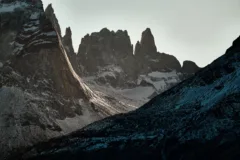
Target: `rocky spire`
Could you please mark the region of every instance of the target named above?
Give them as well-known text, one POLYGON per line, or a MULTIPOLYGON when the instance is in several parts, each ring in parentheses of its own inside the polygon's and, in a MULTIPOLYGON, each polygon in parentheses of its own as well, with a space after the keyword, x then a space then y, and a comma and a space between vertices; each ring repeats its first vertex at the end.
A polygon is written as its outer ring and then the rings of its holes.
POLYGON ((235 51, 240 51, 240 36, 235 40, 233 41, 232 46, 227 50, 227 54, 228 53, 235 51))
POLYGON ((65 46, 67 51, 71 53, 69 54, 75 54, 74 51, 72 41, 72 32, 70 27, 67 27, 65 33, 65 35, 63 37, 63 42, 65 46))
POLYGON ((153 36, 151 31, 150 28, 147 28, 146 30, 142 32, 141 42, 137 42, 135 49, 135 54, 136 56, 141 55, 145 55, 146 53, 146 55, 150 54, 155 53, 157 52, 157 48, 155 44, 154 36, 153 36))
POLYGON ((83 65, 86 66, 86 71, 88 68, 89 72, 96 71, 99 66, 104 66, 106 65, 124 63, 122 58, 125 58, 129 56, 133 56, 133 46, 131 43, 131 41, 127 31, 125 30, 118 30, 117 32, 111 31, 106 28, 104 28, 98 32, 95 32, 90 35, 88 34, 82 38, 81 43, 79 47, 77 56, 79 61, 78 63, 83 65), (96 65, 91 65, 94 64, 96 65))

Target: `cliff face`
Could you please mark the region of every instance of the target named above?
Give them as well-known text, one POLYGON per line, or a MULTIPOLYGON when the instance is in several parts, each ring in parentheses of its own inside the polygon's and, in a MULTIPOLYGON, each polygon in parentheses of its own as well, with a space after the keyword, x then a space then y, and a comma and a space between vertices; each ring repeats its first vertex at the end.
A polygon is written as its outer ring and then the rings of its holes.
POLYGON ((0 49, 0 118, 0 135, 2 139, 0 142, 0 159, 4 159, 10 155, 12 151, 23 149, 39 142, 46 141, 54 137, 69 133, 90 123, 110 115, 131 110, 134 108, 123 104, 110 95, 105 95, 93 92, 79 77, 74 71, 68 57, 68 53, 71 53, 71 47, 66 54, 66 49, 67 45, 72 46, 66 40, 69 34, 68 29, 66 36, 62 39, 58 25, 52 10, 44 12, 41 0, 33 5, 32 1, 18 0, 13 1, 0 1, 0 15, 1 19, 0 38, 0 46, 5 46, 0 49))
POLYGON ((65 49, 68 56, 70 62, 75 72, 79 75, 81 75, 82 71, 80 66, 82 65, 80 64, 78 64, 77 60, 77 56, 75 52, 74 51, 72 40, 72 32, 70 27, 69 27, 67 28, 66 29, 65 34, 62 39, 63 45, 65 49))
POLYGON ((102 68, 113 64, 121 66, 126 72, 130 69, 124 66, 126 65, 130 65, 131 64, 126 64, 124 60, 127 59, 131 59, 133 62, 133 56, 131 56, 133 49, 127 31, 118 30, 116 33, 112 31, 112 32, 105 28, 100 31, 101 32, 95 33, 90 34, 92 35, 87 35, 83 38, 79 47, 78 54, 77 54, 79 62, 84 68, 85 73, 90 75, 98 71, 100 66, 102 68))

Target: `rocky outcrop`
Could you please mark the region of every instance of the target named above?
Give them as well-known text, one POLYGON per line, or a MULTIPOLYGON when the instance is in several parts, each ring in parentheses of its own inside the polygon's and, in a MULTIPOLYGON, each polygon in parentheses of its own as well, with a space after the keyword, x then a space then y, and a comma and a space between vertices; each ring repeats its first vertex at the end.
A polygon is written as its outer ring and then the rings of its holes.
POLYGON ((195 62, 189 61, 185 61, 183 62, 182 71, 183 73, 192 74, 193 74, 200 70, 201 69, 197 66, 195 62))
POLYGON ((228 49, 228 52, 239 52, 240 50, 240 36, 233 42, 232 46, 228 49))
POLYGON ((53 140, 45 144, 40 144, 28 152, 22 157, 36 159, 62 159, 67 159, 71 158, 78 159, 152 159, 160 160, 191 159, 201 160, 202 159, 219 159, 224 160, 228 159, 233 160, 238 159, 240 155, 240 132, 239 128, 240 112, 240 68, 239 39, 237 39, 225 54, 206 67, 202 69, 192 77, 171 89, 159 95, 137 110, 127 114, 117 115, 92 124, 85 128, 68 136, 53 140))
POLYGON ((67 49, 68 52, 73 54, 74 52, 72 41, 72 32, 70 27, 68 27, 67 29, 66 27, 65 35, 63 37, 63 41, 64 45, 68 48, 67 49))
POLYGON ((75 72, 77 72, 80 76, 82 72, 81 70, 81 67, 78 67, 82 64, 78 64, 77 61, 77 55, 74 50, 72 40, 72 32, 70 27, 66 28, 65 34, 62 39, 64 48, 65 48, 67 55, 72 66, 75 72))
POLYGON ((110 82, 111 84, 116 83, 121 83, 117 85, 123 85, 128 83, 123 81, 127 77, 131 77, 135 70, 134 66, 135 64, 134 56, 132 55, 133 49, 130 39, 128 35, 127 31, 118 30, 117 32, 110 31, 106 27, 99 32, 93 33, 91 35, 87 35, 83 38, 79 47, 78 53, 77 55, 78 63, 82 65, 85 76, 90 76, 95 75, 102 70, 114 70, 116 71, 114 76, 108 76, 107 81, 105 78, 101 80, 105 82, 110 82), (122 79, 117 82, 117 79, 122 79))
POLYGON ((150 54, 155 54, 157 51, 157 47, 156 47, 154 38, 150 29, 151 28, 147 28, 146 30, 142 32, 141 42, 137 42, 135 53, 136 56, 141 57, 147 57, 152 55, 150 54))

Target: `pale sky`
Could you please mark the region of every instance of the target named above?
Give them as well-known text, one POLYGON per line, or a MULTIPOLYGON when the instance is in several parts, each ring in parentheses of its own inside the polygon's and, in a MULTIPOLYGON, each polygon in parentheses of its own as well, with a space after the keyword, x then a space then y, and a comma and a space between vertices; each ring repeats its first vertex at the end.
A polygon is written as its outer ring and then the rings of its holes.
POLYGON ((135 45, 137 41, 141 39, 141 34, 147 27, 151 28, 159 52, 164 52, 176 56, 181 63, 185 60, 192 60, 202 67, 210 63, 215 59, 223 54, 227 48, 231 45, 232 41, 240 35, 240 0, 43 0, 44 6, 45 7, 50 3, 52 3, 54 9, 62 30, 62 34, 64 35, 66 27, 70 26, 73 33, 73 40, 75 51, 77 50, 81 40, 86 34, 98 31, 105 27, 115 31, 119 29, 127 30, 131 38, 132 45, 135 45))

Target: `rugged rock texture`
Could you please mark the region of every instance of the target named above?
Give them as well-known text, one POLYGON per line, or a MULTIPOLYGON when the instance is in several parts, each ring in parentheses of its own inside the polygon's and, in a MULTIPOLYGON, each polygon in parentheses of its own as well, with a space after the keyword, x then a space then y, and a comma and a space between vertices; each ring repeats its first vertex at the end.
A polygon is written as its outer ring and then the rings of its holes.
POLYGON ((1 139, 0 144, 0 159, 5 159, 14 151, 23 149, 39 142, 46 141, 54 137, 66 134, 107 116, 122 112, 126 112, 133 109, 129 103, 120 102, 113 97, 99 92, 94 92, 87 86, 82 81, 74 71, 70 63, 58 29, 57 24, 53 17, 54 13, 45 14, 41 0, 32 5, 32 1, 18 0, 13 1, 0 1, 0 6, 1 28, 0 32, 2 36, 0 46, 6 46, 0 49, 0 135, 1 139), (19 20, 12 17, 23 17, 19 20))
POLYGON ((133 51, 133 47, 131 44, 127 31, 118 30, 116 33, 112 31, 113 32, 109 31, 106 27, 99 32, 93 33, 91 35, 87 35, 83 38, 79 47, 78 54, 79 63, 83 65, 84 69, 87 74, 91 74, 98 71, 100 66, 101 67, 105 67, 105 66, 114 64, 119 65, 125 69, 126 71, 130 69, 124 66, 133 64, 127 64, 125 63, 125 59, 133 59, 133 55, 131 58, 131 54, 133 51))
POLYGON ((227 51, 226 54, 219 58, 209 65, 198 72, 194 76, 156 97, 139 109, 130 113, 126 114, 117 115, 92 124, 85 128, 68 136, 53 140, 44 144, 40 144, 23 155, 22 159, 46 159, 44 160, 72 159, 143 159, 174 160, 179 159, 190 160, 194 159, 199 160, 205 159, 234 160, 238 159, 240 155, 240 127, 239 123, 240 119, 240 36, 227 51))
POLYGON ((135 55, 141 57, 150 56, 151 54, 155 54, 157 51, 157 47, 156 47, 154 38, 150 29, 151 28, 148 28, 144 31, 143 31, 142 35, 141 40, 139 43, 138 41, 136 47, 135 51, 135 55))
POLYGON ((153 36, 150 29, 148 27, 142 34, 141 41, 136 43, 134 54, 133 53, 133 48, 127 31, 118 30, 116 33, 105 28, 98 32, 86 35, 82 40, 77 54, 78 68, 82 71, 79 73, 84 80, 93 90, 101 91, 107 94, 113 94, 118 95, 115 97, 124 97, 133 101, 136 107, 138 107, 146 102, 158 94, 170 88, 185 79, 193 75, 199 68, 195 65, 190 64, 187 62, 182 68, 179 62, 174 56, 157 52, 157 50, 153 36))
POLYGON ((68 27, 67 29, 66 27, 66 31, 65 34, 62 39, 63 43, 64 46, 70 62, 71 62, 72 66, 75 71, 76 72, 80 75, 82 73, 81 70, 80 64, 77 63, 77 56, 75 52, 74 51, 72 40, 72 32, 70 27, 68 27))
POLYGON ((109 31, 106 27, 99 32, 93 33, 91 35, 87 35, 83 38, 79 47, 78 53, 77 55, 78 59, 78 63, 82 65, 82 69, 84 72, 82 76, 95 76, 99 74, 105 75, 107 76, 99 77, 98 81, 105 84, 109 83, 114 86, 131 85, 131 79, 136 72, 134 65, 136 64, 134 57, 132 54, 133 50, 133 46, 131 45, 130 38, 128 35, 127 31, 118 30, 117 32, 109 31))

